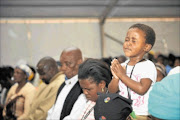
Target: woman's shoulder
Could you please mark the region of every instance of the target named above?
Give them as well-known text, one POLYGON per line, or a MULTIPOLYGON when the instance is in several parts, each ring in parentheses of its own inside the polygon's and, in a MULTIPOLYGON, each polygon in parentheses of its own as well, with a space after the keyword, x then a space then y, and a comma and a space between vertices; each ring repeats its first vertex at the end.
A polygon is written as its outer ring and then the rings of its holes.
POLYGON ((12 85, 11 89, 13 89, 18 87, 18 83, 16 83, 12 85))
POLYGON ((35 88, 35 87, 32 83, 28 82, 27 82, 24 87, 24 89, 34 90, 35 88))
POLYGON ((10 90, 7 92, 15 92, 16 88, 17 90, 18 84, 16 82, 15 84, 11 86, 10 90))
POLYGON ((34 87, 31 83, 27 82, 20 92, 19 94, 22 94, 24 96, 29 95, 29 93, 31 93, 36 90, 35 85, 34 87))
POLYGON ((35 88, 35 87, 32 83, 28 82, 26 84, 28 87, 35 88))
POLYGON ((7 99, 11 98, 12 96, 16 95, 16 92, 15 92, 18 86, 18 84, 16 82, 10 89, 8 92, 7 99))

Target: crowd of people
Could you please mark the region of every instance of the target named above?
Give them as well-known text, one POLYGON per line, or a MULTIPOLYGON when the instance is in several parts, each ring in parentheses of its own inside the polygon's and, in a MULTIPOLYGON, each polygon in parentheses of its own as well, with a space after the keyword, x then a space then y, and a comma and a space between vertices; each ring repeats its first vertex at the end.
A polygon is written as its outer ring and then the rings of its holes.
POLYGON ((144 24, 134 24, 128 29, 123 46, 124 54, 119 56, 99 59, 89 58, 83 59, 81 50, 76 47, 65 48, 60 55, 58 63, 54 58, 47 56, 40 59, 35 68, 27 64, 20 64, 13 68, 9 66, 4 66, 0 68, 1 80, 0 79, 1 89, 0 97, 1 111, 1 118, 5 120, 85 120, 120 120, 148 120, 171 119, 180 119, 180 68, 180 58, 171 54, 167 57, 160 54, 157 56, 149 53, 155 44, 156 36, 154 31, 151 27, 144 24), (38 73, 38 78, 36 76, 38 73))

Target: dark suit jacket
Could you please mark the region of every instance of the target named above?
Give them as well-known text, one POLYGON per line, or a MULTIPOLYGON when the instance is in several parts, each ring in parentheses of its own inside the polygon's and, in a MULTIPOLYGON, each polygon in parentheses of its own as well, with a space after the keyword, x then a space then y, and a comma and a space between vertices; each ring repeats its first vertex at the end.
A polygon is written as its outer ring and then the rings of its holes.
MULTIPOLYGON (((74 104, 78 98, 79 96, 82 92, 82 90, 79 84, 79 82, 77 82, 70 91, 65 100, 61 114, 60 120, 61 120, 65 117, 70 114, 71 111, 74 104)), ((57 98, 59 94, 65 85, 65 81, 61 86, 58 91, 57 96, 57 98)))

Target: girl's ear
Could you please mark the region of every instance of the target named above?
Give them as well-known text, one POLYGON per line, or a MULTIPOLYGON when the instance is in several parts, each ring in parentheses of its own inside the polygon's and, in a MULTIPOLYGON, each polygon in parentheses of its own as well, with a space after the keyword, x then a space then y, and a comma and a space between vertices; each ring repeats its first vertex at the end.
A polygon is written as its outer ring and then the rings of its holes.
POLYGON ((146 44, 144 48, 145 53, 146 52, 149 52, 151 50, 152 46, 151 44, 146 44))

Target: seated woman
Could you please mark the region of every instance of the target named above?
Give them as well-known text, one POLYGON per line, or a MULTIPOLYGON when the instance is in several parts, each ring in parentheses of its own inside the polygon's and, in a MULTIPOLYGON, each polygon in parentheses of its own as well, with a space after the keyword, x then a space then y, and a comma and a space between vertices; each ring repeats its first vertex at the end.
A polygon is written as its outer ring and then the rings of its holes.
POLYGON ((94 107, 98 98, 97 92, 103 93, 107 93, 107 87, 109 83, 111 80, 111 72, 108 66, 103 62, 99 60, 95 59, 87 59, 86 61, 82 63, 79 67, 78 77, 80 85, 83 91, 83 94, 80 95, 78 99, 74 105, 70 115, 65 117, 64 120, 74 119, 89 120, 95 120, 94 115, 94 107))
POLYGON ((32 71, 31 70, 27 65, 23 64, 21 64, 15 68, 13 78, 14 76, 14 82, 16 82, 17 83, 13 85, 8 92, 7 97, 5 102, 5 106, 3 110, 3 116, 5 120, 8 119, 15 119, 19 120, 24 119, 24 117, 28 114, 30 105, 35 92, 35 88, 31 83, 27 82, 28 80, 28 78, 32 71))

